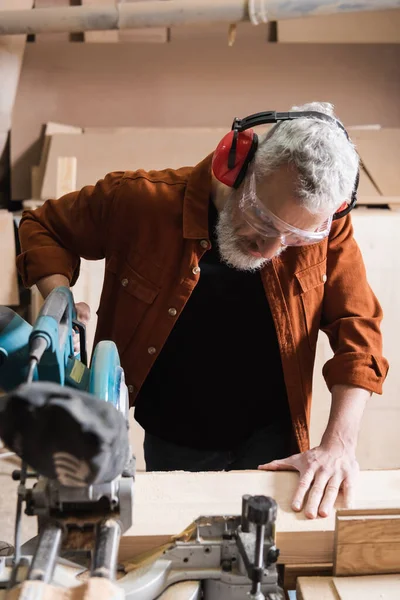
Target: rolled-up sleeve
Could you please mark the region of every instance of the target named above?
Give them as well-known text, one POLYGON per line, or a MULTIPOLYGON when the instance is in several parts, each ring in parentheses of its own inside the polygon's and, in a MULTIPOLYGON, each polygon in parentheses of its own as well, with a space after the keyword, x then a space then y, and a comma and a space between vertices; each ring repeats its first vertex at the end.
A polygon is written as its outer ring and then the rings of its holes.
POLYGON ((334 224, 328 246, 327 269, 327 278, 321 323, 321 328, 328 336, 334 355, 324 366, 323 374, 330 391, 335 384, 353 385, 380 394, 389 368, 388 362, 382 355, 382 337, 380 326, 383 315, 381 307, 367 280, 365 265, 359 248, 353 236, 353 229, 350 215, 334 224))
POLYGON ((19 237, 22 251, 17 258, 17 267, 25 286, 30 287, 43 277, 58 274, 65 275, 73 286, 79 274, 80 259, 97 260, 105 257, 108 230, 112 216, 113 199, 123 176, 122 171, 109 174, 95 185, 86 186, 79 191, 68 194, 57 200, 49 200, 35 210, 24 211, 19 228, 19 237))

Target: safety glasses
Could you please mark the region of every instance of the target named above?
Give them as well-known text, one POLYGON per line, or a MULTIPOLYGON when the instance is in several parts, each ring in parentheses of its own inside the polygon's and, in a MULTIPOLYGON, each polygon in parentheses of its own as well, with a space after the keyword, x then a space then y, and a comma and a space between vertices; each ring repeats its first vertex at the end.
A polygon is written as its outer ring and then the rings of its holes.
POLYGON ((259 199, 256 192, 256 178, 253 170, 251 170, 245 180, 243 193, 239 204, 244 220, 249 225, 263 237, 270 238, 280 239, 282 245, 287 246, 301 246, 313 244, 323 240, 328 236, 331 228, 333 217, 331 216, 314 231, 302 230, 291 225, 282 220, 270 211, 259 199))

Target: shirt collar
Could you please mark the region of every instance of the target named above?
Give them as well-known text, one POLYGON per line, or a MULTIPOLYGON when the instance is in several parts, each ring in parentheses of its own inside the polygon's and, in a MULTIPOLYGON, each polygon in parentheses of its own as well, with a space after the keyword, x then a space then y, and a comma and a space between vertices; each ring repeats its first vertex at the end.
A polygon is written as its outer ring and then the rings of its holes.
POLYGON ((208 239, 209 235, 208 226, 208 209, 210 200, 212 176, 211 175, 211 168, 213 152, 193 168, 189 177, 184 197, 183 216, 183 237, 189 239, 208 239))

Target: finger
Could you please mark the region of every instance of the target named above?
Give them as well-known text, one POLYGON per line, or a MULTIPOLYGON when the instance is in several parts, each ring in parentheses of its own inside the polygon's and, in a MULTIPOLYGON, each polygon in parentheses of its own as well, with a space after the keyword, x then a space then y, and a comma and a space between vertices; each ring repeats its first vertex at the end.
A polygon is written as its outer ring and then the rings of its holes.
POLYGON ((322 517, 327 517, 332 511, 335 503, 337 499, 342 481, 342 476, 338 475, 335 475, 328 481, 325 490, 325 492, 319 507, 318 514, 322 517))
POLYGON ((344 508, 353 508, 355 501, 355 477, 346 477, 343 481, 342 486, 344 502, 344 508))
POLYGON ((258 469, 264 470, 277 471, 298 470, 298 467, 296 465, 297 455, 295 455, 285 459, 281 459, 272 461, 268 463, 258 466, 258 469))
POLYGON ((292 501, 292 509, 295 511, 299 511, 303 508, 304 499, 314 479, 315 474, 313 469, 309 467, 300 477, 299 483, 292 501))
POLYGON ((90 308, 87 304, 83 302, 80 302, 75 304, 76 311, 77 315, 77 319, 83 323, 86 324, 89 322, 91 314, 90 308))
POLYGON ((320 471, 315 476, 314 481, 311 485, 305 509, 305 514, 307 518, 312 519, 317 517, 320 504, 325 492, 326 487, 329 480, 330 476, 320 471))
POLYGON ((80 350, 80 341, 79 334, 74 330, 72 331, 73 343, 73 349, 75 353, 79 352, 80 350))

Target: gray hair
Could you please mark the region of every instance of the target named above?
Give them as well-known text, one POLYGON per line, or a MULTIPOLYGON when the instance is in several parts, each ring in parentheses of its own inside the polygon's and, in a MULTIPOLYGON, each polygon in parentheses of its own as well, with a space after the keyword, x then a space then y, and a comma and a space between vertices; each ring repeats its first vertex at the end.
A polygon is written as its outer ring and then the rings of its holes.
MULTIPOLYGON (((316 118, 305 117, 279 123, 266 133, 260 136, 259 146, 254 159, 254 170, 258 182, 284 164, 293 164, 299 172, 299 180, 297 193, 300 201, 311 214, 333 213, 346 201, 350 201, 359 165, 359 158, 354 145, 346 136, 343 130, 336 123, 316 118)), ((292 111, 318 111, 334 117, 333 105, 329 103, 320 103, 315 102, 292 107, 292 111)))

